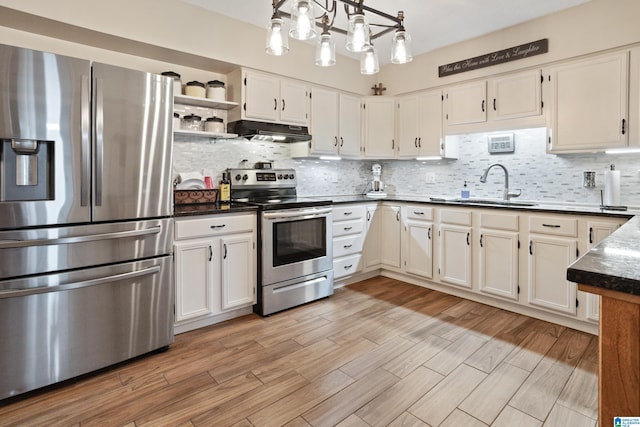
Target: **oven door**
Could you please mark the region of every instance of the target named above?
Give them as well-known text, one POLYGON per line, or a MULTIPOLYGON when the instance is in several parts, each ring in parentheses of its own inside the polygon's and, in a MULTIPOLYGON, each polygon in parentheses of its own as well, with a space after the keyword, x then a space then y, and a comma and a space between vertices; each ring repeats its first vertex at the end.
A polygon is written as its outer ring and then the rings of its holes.
POLYGON ((272 284, 332 269, 332 207, 308 207, 310 208, 290 209, 262 212, 262 285, 272 284))

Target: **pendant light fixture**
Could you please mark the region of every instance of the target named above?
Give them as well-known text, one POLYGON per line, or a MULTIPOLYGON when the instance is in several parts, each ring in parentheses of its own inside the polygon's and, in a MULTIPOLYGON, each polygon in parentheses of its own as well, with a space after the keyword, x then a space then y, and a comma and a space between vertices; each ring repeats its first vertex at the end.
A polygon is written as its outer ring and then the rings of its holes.
POLYGON ((270 24, 267 30, 266 53, 276 56, 281 56, 289 51, 288 40, 288 33, 285 28, 283 19, 275 14, 274 14, 270 21, 270 24))
POLYGON ((336 63, 334 34, 338 33, 346 36, 346 50, 361 53, 361 74, 376 74, 379 70, 378 54, 372 43, 373 40, 393 31, 391 61, 395 64, 403 64, 412 61, 411 38, 404 26, 404 13, 399 10, 397 17, 364 5, 365 0, 272 0, 273 12, 267 34, 266 52, 272 55, 281 56, 289 50, 287 35, 298 40, 308 40, 316 37, 316 26, 322 28, 316 48, 315 65, 329 67, 336 63), (338 2, 342 3, 348 19, 348 25, 346 30, 334 26, 338 2), (391 22, 386 24, 374 23, 368 20, 373 16, 384 19, 391 22), (285 3, 289 3, 291 7, 290 14, 280 10, 285 3), (291 22, 290 31, 286 31, 283 18, 289 18, 291 22), (374 26, 383 28, 376 32, 371 31, 374 26))
POLYGON ((379 61, 377 53, 373 44, 368 44, 364 49, 361 55, 360 64, 361 74, 366 75, 370 75, 375 74, 379 72, 379 61))
POLYGON ((293 0, 291 7, 291 23, 290 36, 295 39, 300 40, 308 40, 313 38, 316 36, 314 11, 314 4, 313 0, 293 0))
POLYGON ((336 61, 335 52, 335 43, 328 29, 329 20, 326 14, 323 18, 323 31, 320 36, 316 49, 315 60, 315 64, 322 67, 327 67, 335 65, 336 61))
POLYGON ((363 13, 360 11, 353 14, 349 17, 346 49, 352 52, 363 52, 365 48, 370 42, 370 32, 369 25, 363 13))
POLYGON ((403 25, 404 15, 402 11, 399 11, 398 17, 401 21, 400 27, 395 32, 392 41, 391 58, 391 62, 395 64, 404 64, 412 61, 413 59, 412 53, 411 36, 406 31, 403 25))

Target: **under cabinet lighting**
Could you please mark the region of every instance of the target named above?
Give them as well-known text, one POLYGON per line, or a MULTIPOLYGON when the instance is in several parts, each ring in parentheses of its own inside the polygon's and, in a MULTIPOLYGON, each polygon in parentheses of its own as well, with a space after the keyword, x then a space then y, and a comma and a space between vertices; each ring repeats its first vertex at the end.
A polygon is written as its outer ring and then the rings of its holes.
POLYGON ((426 156, 422 157, 416 157, 416 160, 420 161, 429 160, 440 160, 443 158, 440 156, 426 156))
POLYGON ((319 159, 322 160, 331 160, 335 161, 337 160, 341 160, 341 157, 339 156, 320 156, 319 159))
POLYGON ((640 148, 622 148, 618 149, 610 149, 605 151, 605 154, 623 154, 636 153, 640 153, 640 148))

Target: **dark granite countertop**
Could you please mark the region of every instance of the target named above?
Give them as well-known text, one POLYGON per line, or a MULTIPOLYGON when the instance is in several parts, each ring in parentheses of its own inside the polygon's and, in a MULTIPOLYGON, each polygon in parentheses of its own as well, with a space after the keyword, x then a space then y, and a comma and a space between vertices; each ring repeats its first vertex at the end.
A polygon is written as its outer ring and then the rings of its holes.
POLYGON ((205 203, 179 204, 174 206, 174 217, 180 217, 202 215, 250 212, 256 212, 259 207, 241 203, 218 203, 205 203))
POLYGON ((453 206, 457 207, 464 206, 475 208, 500 209, 508 209, 520 211, 543 212, 567 214, 589 215, 615 217, 627 218, 631 218, 636 215, 640 214, 640 210, 629 210, 625 211, 609 210, 603 210, 599 206, 591 205, 577 205, 556 203, 544 203, 532 202, 536 204, 532 206, 522 206, 516 205, 510 206, 473 203, 473 198, 468 202, 459 202, 452 198, 403 195, 390 194, 383 198, 373 198, 358 194, 352 195, 338 195, 315 196, 313 197, 328 200, 332 200, 334 204, 339 204, 369 202, 386 201, 408 203, 417 203, 444 206, 453 206))
POLYGON ((574 282, 614 291, 636 295, 640 295, 640 216, 636 216, 626 223, 570 266, 567 271, 567 279, 574 282))

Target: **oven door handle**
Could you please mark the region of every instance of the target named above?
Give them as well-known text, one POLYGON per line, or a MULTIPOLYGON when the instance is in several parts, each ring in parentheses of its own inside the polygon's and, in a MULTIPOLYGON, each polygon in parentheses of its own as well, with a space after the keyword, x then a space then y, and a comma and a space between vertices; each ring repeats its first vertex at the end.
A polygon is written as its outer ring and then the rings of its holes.
POLYGON ((263 217, 270 220, 277 219, 292 219, 290 218, 308 219, 321 216, 325 216, 332 212, 332 208, 321 208, 317 209, 293 210, 273 212, 264 212, 263 217))

